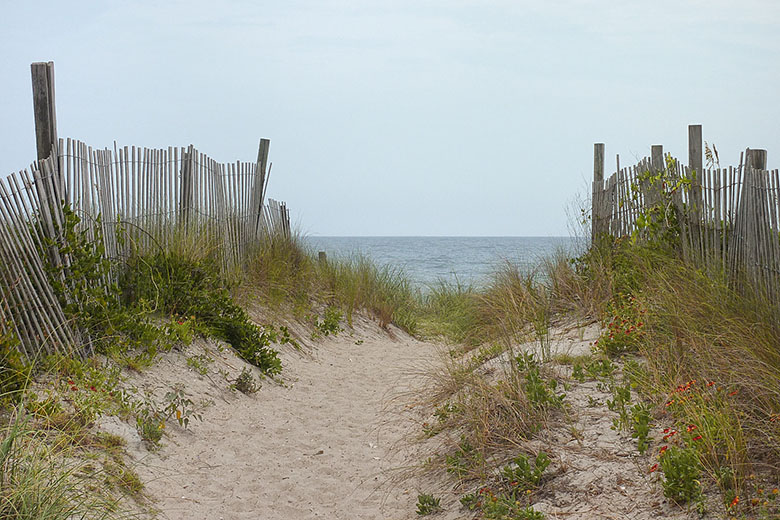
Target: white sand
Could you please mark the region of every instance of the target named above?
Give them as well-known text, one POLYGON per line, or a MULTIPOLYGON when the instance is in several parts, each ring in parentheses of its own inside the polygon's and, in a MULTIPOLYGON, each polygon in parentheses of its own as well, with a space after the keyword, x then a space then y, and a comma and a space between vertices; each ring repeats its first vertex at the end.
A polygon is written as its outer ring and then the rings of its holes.
MULTIPOLYGON (((415 381, 409 375, 434 358, 433 345, 417 341, 395 329, 395 340, 375 326, 364 321, 357 325, 353 336, 346 332, 321 340, 309 356, 290 351, 283 353, 285 387, 267 380, 260 391, 250 396, 227 390, 227 385, 217 372, 220 367, 236 375, 243 363, 228 352, 210 351, 217 360, 209 369, 209 379, 187 370, 181 354, 167 354, 159 363, 136 378, 136 384, 161 396, 175 381, 192 381, 185 390, 196 402, 204 397, 215 402, 203 411, 203 422, 192 421, 188 431, 170 423, 161 449, 151 453, 145 449, 132 428, 118 424, 103 425, 133 439, 129 450, 161 519, 205 519, 414 518, 418 491, 389 481, 405 463, 398 444, 412 423, 403 418, 404 405, 391 400, 415 381)), ((198 353, 202 345, 189 347, 187 355, 198 353)))

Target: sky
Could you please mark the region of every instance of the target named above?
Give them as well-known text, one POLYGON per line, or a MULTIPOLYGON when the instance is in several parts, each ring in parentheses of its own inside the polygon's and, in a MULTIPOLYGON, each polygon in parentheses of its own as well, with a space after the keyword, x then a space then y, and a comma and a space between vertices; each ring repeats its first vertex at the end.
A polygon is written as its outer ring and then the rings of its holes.
POLYGON ((769 0, 653 0, 466 1, 458 0, 111 1, 27 2, 0 0, 0 177, 26 167, 36 157, 30 74, 31 62, 54 61, 59 136, 80 139, 97 148, 127 145, 158 147, 193 145, 219 162, 255 161, 260 137, 271 139, 269 197, 287 202, 296 225, 304 234, 330 236, 561 236, 576 228, 576 201, 589 194, 595 142, 606 143, 607 173, 613 172, 617 153, 623 166, 635 163, 655 144, 687 161, 687 125, 702 124, 704 140, 716 144, 723 165, 736 164, 745 147, 767 149, 770 169, 780 165, 780 2, 769 0))

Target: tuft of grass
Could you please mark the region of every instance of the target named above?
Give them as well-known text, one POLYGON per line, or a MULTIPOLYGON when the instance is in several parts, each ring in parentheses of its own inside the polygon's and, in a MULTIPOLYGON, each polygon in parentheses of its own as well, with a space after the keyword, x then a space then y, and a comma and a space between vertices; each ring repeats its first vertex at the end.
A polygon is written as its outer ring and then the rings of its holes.
POLYGON ((97 484, 99 477, 89 463, 79 457, 72 438, 65 435, 52 436, 33 427, 28 417, 17 413, 12 416, 8 424, 0 429, 0 498, 0 518, 37 520, 112 519, 128 517, 119 510, 118 503, 97 484))
POLYGON ((455 343, 461 343, 471 346, 478 346, 484 339, 478 334, 479 328, 477 309, 477 291, 471 287, 439 281, 439 283, 431 285, 421 297, 417 332, 420 337, 433 339, 442 338, 455 343))
POLYGON ((365 312, 377 319, 381 326, 385 327, 391 323, 411 333, 416 332, 418 316, 418 302, 417 293, 403 271, 387 266, 379 266, 366 257, 358 255, 347 258, 336 258, 321 262, 316 259, 313 252, 307 249, 300 234, 289 237, 279 236, 271 237, 260 243, 253 258, 247 265, 247 279, 244 285, 244 290, 253 292, 265 302, 278 307, 290 308, 302 315, 309 315, 314 308, 321 305, 340 307, 348 324, 352 325, 354 312, 365 312))

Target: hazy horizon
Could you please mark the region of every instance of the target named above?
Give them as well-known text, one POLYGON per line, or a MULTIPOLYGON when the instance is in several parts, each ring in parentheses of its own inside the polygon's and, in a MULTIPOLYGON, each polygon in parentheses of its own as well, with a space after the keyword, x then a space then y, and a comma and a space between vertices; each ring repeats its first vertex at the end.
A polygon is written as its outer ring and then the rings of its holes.
POLYGON ((704 140, 717 145, 722 165, 736 164, 745 147, 768 149, 769 167, 777 168, 775 153, 780 154, 780 103, 776 102, 780 71, 780 3, 747 0, 736 4, 722 0, 657 1, 653 3, 564 0, 560 2, 443 0, 253 2, 249 0, 137 2, 18 2, 5 4, 0 25, 2 92, 0 99, 0 177, 25 167, 36 157, 29 72, 32 61, 55 61, 58 135, 82 140, 96 148, 114 144, 159 147, 193 145, 220 162, 255 159, 260 137, 271 139, 269 196, 286 202, 295 223, 304 231, 324 236, 567 236, 578 214, 575 200, 591 191, 593 142, 606 142, 607 173, 614 171, 617 153, 624 167, 647 155, 654 143, 686 162, 688 124, 702 124, 704 140))

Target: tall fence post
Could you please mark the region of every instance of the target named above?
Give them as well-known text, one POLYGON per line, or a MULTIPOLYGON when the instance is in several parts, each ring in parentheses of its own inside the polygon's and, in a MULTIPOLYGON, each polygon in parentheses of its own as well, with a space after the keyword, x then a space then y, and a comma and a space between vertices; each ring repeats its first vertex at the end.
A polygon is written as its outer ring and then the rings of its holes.
POLYGON ((270 145, 270 140, 263 138, 259 144, 256 168, 255 184, 253 192, 256 198, 252 203, 253 208, 256 212, 255 236, 259 237, 261 228, 263 221, 263 207, 265 195, 265 188, 267 184, 267 164, 270 145))
POLYGON ((38 160, 43 160, 49 157, 57 142, 57 133, 54 78, 54 62, 36 62, 31 64, 31 69, 33 96, 33 104, 35 124, 37 155, 38 160))
POLYGON ((604 174, 604 167, 605 143, 594 143, 594 155, 593 178, 592 189, 591 212, 592 227, 591 230, 591 236, 592 244, 596 239, 597 235, 602 232, 602 198, 604 174))
POLYGON ((695 201, 696 207, 695 209, 698 213, 698 207, 701 201, 701 182, 703 169, 702 144, 702 125, 688 125, 688 166, 693 176, 691 180, 691 200, 695 201))
POLYGON ((701 212, 703 204, 702 189, 703 168, 702 125, 688 125, 688 165, 691 176, 691 184, 689 200, 689 208, 690 220, 689 218, 691 246, 693 251, 703 254, 700 247, 699 241, 701 233, 701 212))
POLYGON ((193 167, 195 164, 195 158, 196 152, 193 145, 189 145, 186 152, 182 154, 181 170, 180 201, 180 223, 185 229, 189 227, 192 209, 194 192, 193 188, 193 167))

